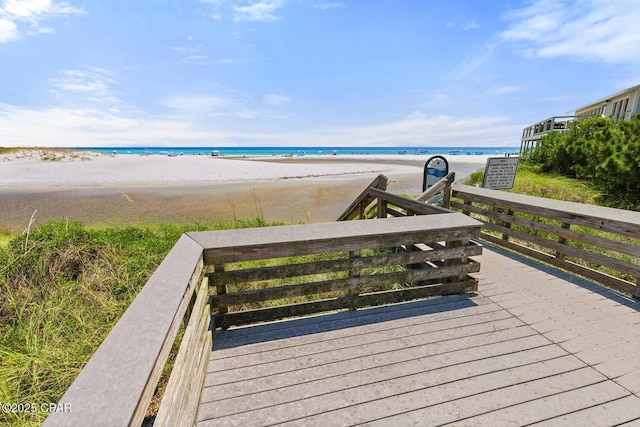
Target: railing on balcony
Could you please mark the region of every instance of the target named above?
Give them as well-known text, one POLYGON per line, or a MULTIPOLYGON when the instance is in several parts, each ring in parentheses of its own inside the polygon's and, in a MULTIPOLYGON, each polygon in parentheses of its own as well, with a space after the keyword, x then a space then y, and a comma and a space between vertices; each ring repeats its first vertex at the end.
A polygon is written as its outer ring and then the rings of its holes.
POLYGON ((523 129, 522 140, 529 140, 538 139, 552 131, 557 131, 566 132, 569 128, 570 124, 580 118, 577 116, 555 116, 527 127, 523 129))
POLYGON ((521 140, 520 153, 521 156, 525 156, 537 148, 537 145, 541 138, 553 131, 567 132, 573 122, 585 117, 571 116, 555 116, 534 124, 523 129, 521 140))
POLYGON ((479 271, 479 264, 468 257, 482 253, 482 247, 472 240, 479 236, 481 223, 462 214, 431 207, 428 215, 370 221, 352 221, 192 233, 182 236, 59 402, 71 408, 71 412, 52 413, 45 422, 45 426, 94 425, 124 426, 141 425, 177 337, 180 345, 154 426, 192 425, 195 419, 214 328, 301 315, 329 310, 348 309, 447 294, 477 291, 477 280, 467 274, 479 271), (181 323, 186 327, 180 337, 181 323), (215 322, 210 322, 212 308, 215 322))
POLYGON ((622 210, 534 197, 456 184, 453 189, 452 207, 485 222, 481 238, 586 277, 640 299, 640 212, 622 210))

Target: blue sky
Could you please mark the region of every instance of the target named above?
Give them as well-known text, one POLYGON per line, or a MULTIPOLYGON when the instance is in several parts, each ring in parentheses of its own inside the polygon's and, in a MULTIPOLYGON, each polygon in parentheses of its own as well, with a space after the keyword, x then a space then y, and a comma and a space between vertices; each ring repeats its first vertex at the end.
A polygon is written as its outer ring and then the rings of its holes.
POLYGON ((457 146, 518 146, 522 128, 546 117, 571 113, 574 109, 640 82, 640 0, 545 0, 523 1, 465 0, 100 0, 0 0, 0 146, 457 146))

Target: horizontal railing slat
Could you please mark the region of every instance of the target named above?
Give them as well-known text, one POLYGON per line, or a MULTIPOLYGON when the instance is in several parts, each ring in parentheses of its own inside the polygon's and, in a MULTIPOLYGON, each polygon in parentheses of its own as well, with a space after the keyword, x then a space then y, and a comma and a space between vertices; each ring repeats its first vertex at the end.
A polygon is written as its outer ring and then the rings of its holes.
POLYGON ((192 238, 203 246, 205 263, 210 265, 222 263, 264 259, 266 253, 271 258, 308 254, 315 254, 356 250, 364 247, 372 249, 403 245, 423 241, 434 241, 457 240, 468 236, 470 229, 479 232, 480 223, 463 215, 449 211, 421 217, 391 218, 387 221, 344 221, 327 224, 320 223, 250 229, 222 230, 215 234, 204 232, 188 233, 192 238))
POLYGON ((214 307, 232 305, 236 305, 303 296, 340 291, 353 290, 369 287, 374 287, 392 283, 411 281, 418 281, 449 278, 455 276, 479 271, 479 264, 472 262, 452 265, 437 268, 409 270, 346 278, 275 287, 262 289, 255 289, 218 295, 213 296, 214 307))
POLYGON ((445 248, 434 251, 426 251, 388 254, 354 258, 344 258, 332 260, 323 260, 304 263, 255 268, 250 268, 242 270, 226 270, 222 272, 207 273, 212 285, 237 282, 246 282, 262 280, 288 278, 288 277, 318 274, 356 269, 376 268, 402 264, 410 264, 471 256, 480 254, 482 249, 477 243, 471 243, 467 245, 454 248, 445 248))
POLYGON ((530 228, 534 230, 551 234, 560 237, 587 244, 594 245, 600 248, 610 250, 635 257, 640 258, 640 246, 635 245, 615 240, 613 240, 552 225, 495 211, 490 209, 484 209, 480 207, 462 204, 456 202, 452 202, 452 207, 469 212, 476 213, 487 217, 505 222, 530 228))
POLYGON ((307 315, 316 313, 349 308, 356 308, 404 301, 435 296, 472 292, 478 290, 478 284, 476 279, 469 277, 465 281, 415 287, 399 290, 386 291, 354 296, 348 296, 302 303, 226 314, 220 323, 215 326, 226 327, 261 321, 266 321, 283 318, 307 315))
POLYGON ((529 196, 462 185, 456 185, 453 189, 453 197, 493 206, 497 208, 510 209, 544 217, 562 222, 566 222, 636 238, 640 235, 640 214, 636 212, 604 207, 529 196))
POLYGON ((561 253, 599 265, 602 265, 624 273, 636 276, 640 276, 640 265, 636 265, 580 248, 571 246, 541 237, 495 224, 490 223, 486 223, 484 228, 518 238, 561 253))
POLYGON ((445 208, 413 200, 391 193, 374 188, 370 188, 370 193, 377 198, 405 209, 409 209, 416 213, 427 215, 451 212, 445 208))

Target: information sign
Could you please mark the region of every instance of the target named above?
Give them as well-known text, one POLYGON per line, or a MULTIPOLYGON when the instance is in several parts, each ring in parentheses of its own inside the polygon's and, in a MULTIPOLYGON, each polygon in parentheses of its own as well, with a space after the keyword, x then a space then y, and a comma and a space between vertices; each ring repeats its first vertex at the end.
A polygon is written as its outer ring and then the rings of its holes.
POLYGON ((502 189, 513 189, 519 157, 491 157, 487 159, 483 183, 483 188, 493 189, 497 190, 502 189))
POLYGON ((429 158, 425 164, 423 176, 423 192, 428 188, 432 186, 437 182, 448 174, 448 169, 449 169, 447 160, 441 156, 433 156, 429 158))

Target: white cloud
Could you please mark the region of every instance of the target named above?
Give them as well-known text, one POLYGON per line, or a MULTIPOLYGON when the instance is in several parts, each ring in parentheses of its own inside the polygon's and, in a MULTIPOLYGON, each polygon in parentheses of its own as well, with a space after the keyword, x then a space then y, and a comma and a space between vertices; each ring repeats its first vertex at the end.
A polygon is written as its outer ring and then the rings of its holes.
POLYGON ((245 96, 239 95, 230 94, 226 95, 178 95, 164 99, 159 104, 172 110, 175 115, 187 117, 202 116, 221 116, 245 118, 251 118, 255 117, 259 114, 248 106, 250 99, 245 96))
POLYGON ((322 10, 326 10, 335 9, 339 8, 344 7, 344 4, 337 2, 321 2, 313 5, 314 8, 322 10))
POLYGON ((474 19, 467 19, 461 22, 451 21, 447 21, 444 25, 448 28, 458 28, 464 31, 468 31, 476 29, 481 27, 480 23, 474 19))
POLYGON ((234 19, 236 21, 254 21, 271 22, 279 19, 279 17, 274 13, 283 6, 283 1, 279 0, 262 0, 264 1, 255 2, 246 6, 235 6, 234 9, 235 14, 234 19))
POLYGON ((56 33, 56 32, 55 28, 51 27, 39 27, 34 30, 27 33, 28 35, 45 34, 49 34, 51 35, 56 33))
POLYGON ((350 145, 356 140, 358 145, 371 146, 392 146, 397 145, 416 146, 515 146, 520 143, 512 137, 521 133, 522 126, 510 124, 508 118, 495 116, 459 117, 444 115, 430 116, 417 110, 405 119, 376 125, 354 127, 330 130, 313 136, 314 140, 323 145, 350 145))
POLYGON ((298 146, 302 145, 327 146, 406 146, 425 147, 448 146, 517 146, 519 142, 514 136, 520 134, 523 125, 512 125, 507 117, 485 116, 462 117, 444 115, 430 116, 420 111, 416 111, 404 119, 378 124, 335 127, 329 124, 321 125, 307 131, 281 131, 267 132, 261 131, 259 122, 252 122, 252 127, 238 131, 221 131, 218 125, 209 120, 196 124, 197 115, 210 110, 235 108, 234 101, 223 97, 176 97, 166 101, 185 115, 171 116, 125 115, 112 108, 93 108, 85 109, 52 107, 40 109, 32 109, 0 104, 0 127, 2 134, 3 145, 8 146, 183 146, 232 146, 236 145, 271 146, 298 146))
POLYGON ((210 18, 216 21, 220 21, 227 17, 232 17, 233 21, 240 22, 248 21, 251 22, 274 22, 281 18, 276 14, 284 5, 287 0, 198 0, 202 3, 208 5, 205 15, 210 18))
POLYGON ((263 98, 264 102, 270 105, 279 106, 289 103, 292 100, 288 97, 274 94, 266 94, 263 98))
POLYGON ((518 92, 522 90, 522 88, 518 86, 508 85, 498 85, 486 91, 487 94, 498 95, 513 93, 518 92))
POLYGON ((18 38, 18 32, 17 25, 13 22, 9 20, 0 18, 0 43, 7 42, 14 39, 18 38))
POLYGON ((32 35, 43 33, 48 34, 54 34, 56 30, 52 27, 41 27, 39 23, 57 16, 85 14, 83 9, 75 7, 66 2, 55 2, 51 0, 3 0, 0 4, 0 42, 6 42, 16 38, 20 31, 19 24, 29 25, 29 30, 25 33, 32 35))
POLYGON ((3 3, 3 8, 4 12, 15 17, 25 19, 31 18, 44 13, 51 8, 51 1, 47 0, 5 0, 3 3))
POLYGON ((146 120, 127 118, 109 112, 96 109, 68 109, 60 108, 32 109, 22 108, 0 103, 0 127, 3 131, 3 144, 10 146, 65 146, 69 147, 90 146, 134 146, 146 144, 171 145, 203 143, 211 135, 196 130, 189 122, 170 120, 146 120))
POLYGON ((220 58, 216 60, 215 59, 215 64, 223 65, 240 64, 251 62, 252 62, 252 60, 248 58, 232 57, 228 57, 230 58, 220 58))
POLYGON ((448 76, 449 78, 458 79, 464 79, 480 67, 492 57, 494 48, 494 45, 485 42, 484 46, 476 47, 474 52, 470 54, 451 71, 448 76))
POLYGON ((465 31, 476 29, 480 27, 480 25, 476 20, 472 19, 466 21, 461 24, 460 23, 460 28, 465 31))
POLYGON ((509 23, 508 28, 499 35, 502 40, 515 43, 525 55, 545 57, 567 57, 587 61, 601 61, 609 63, 639 64, 638 47, 640 43, 640 32, 637 27, 640 20, 640 5, 637 0, 575 0, 563 1, 538 0, 524 8, 507 12, 506 19, 509 23))
POLYGON ((305 143, 320 146, 413 146, 417 147, 458 146, 517 146, 518 142, 514 135, 520 135, 523 125, 512 125, 507 117, 483 116, 463 117, 443 115, 433 116, 417 111, 404 119, 378 124, 342 127, 326 126, 305 131, 283 131, 265 132, 260 130, 260 123, 252 122, 252 127, 239 131, 223 131, 209 121, 199 123, 193 120, 193 116, 210 110, 234 108, 233 101, 220 97, 176 97, 166 102, 182 112, 185 116, 151 117, 147 115, 125 116, 113 109, 67 109, 54 107, 42 109, 27 109, 0 103, 0 138, 5 146, 57 146, 82 147, 118 145, 123 146, 203 146, 264 145, 298 146, 305 143))
POLYGON ((60 97, 80 96, 85 100, 102 103, 118 104, 121 102, 112 86, 116 86, 115 74, 109 70, 97 67, 85 67, 81 68, 62 70, 57 77, 49 80, 53 88, 51 91, 60 97))

